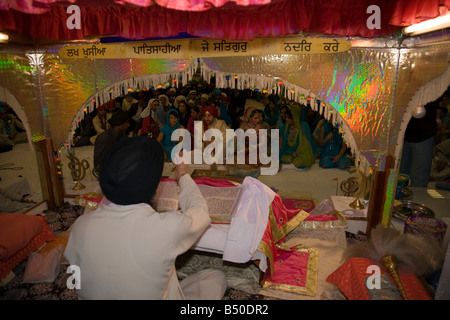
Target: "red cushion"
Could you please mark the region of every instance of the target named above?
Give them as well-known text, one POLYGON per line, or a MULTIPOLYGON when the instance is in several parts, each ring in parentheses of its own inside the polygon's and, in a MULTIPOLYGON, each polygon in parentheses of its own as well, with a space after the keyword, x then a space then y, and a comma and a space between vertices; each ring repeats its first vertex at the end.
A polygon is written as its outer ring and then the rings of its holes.
MULTIPOLYGON (((337 285, 344 295, 350 300, 370 300, 366 285, 366 278, 372 274, 367 272, 369 266, 378 264, 367 258, 360 258, 356 257, 349 259, 335 271, 327 277, 326 281, 337 285)), ((409 300, 432 300, 428 293, 419 280, 416 275, 405 270, 399 269, 399 276, 407 296, 409 300)), ((385 273, 384 268, 380 267, 381 274, 385 273)))
POLYGON ((27 257, 29 253, 36 250, 49 240, 53 240, 54 236, 43 217, 33 215, 17 213, 0 213, 0 279, 7 275, 18 263, 27 257))

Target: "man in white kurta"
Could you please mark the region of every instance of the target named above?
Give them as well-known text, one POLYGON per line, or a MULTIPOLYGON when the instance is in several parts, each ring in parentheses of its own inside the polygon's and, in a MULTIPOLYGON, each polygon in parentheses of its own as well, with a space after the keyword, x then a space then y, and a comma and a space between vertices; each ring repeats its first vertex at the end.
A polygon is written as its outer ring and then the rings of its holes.
MULTIPOLYGON (((211 222, 206 202, 192 178, 186 173, 187 165, 179 164, 176 171, 179 187, 179 205, 181 210, 161 213, 156 212, 149 204, 143 202, 133 204, 121 205, 104 200, 95 211, 82 216, 74 223, 65 253, 70 264, 79 266, 81 275, 81 287, 78 291, 79 299, 221 299, 226 289, 226 277, 222 272, 214 270, 206 270, 179 283, 175 267, 175 261, 177 256, 187 251, 199 238, 211 222)), ((153 165, 151 159, 147 159, 148 165, 153 165)), ((119 143, 119 148, 128 142, 119 143)), ((138 137, 132 139, 144 138, 148 141, 153 139, 138 137)), ((126 150, 122 157, 131 151, 126 150)), ((110 197, 116 197, 113 193, 110 197)))

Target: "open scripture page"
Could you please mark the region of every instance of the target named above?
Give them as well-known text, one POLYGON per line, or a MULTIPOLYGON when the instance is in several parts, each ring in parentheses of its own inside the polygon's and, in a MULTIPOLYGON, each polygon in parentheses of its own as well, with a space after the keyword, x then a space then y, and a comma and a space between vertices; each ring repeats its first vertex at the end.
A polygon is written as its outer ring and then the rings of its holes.
MULTIPOLYGON (((212 222, 218 222, 229 223, 234 215, 235 213, 239 197, 242 191, 242 186, 230 187, 218 187, 198 184, 199 189, 207 203, 212 222)), ((152 204, 155 210, 162 212, 172 210, 179 210, 178 197, 179 199, 179 189, 178 184, 174 181, 161 181, 156 191, 152 204)))

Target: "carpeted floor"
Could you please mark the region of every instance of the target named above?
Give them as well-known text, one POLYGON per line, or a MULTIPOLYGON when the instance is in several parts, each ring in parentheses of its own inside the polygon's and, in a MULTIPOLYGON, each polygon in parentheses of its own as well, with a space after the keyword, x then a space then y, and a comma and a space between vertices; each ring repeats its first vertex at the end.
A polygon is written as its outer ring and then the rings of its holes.
MULTIPOLYGON (((258 293, 261 288, 259 284, 260 275, 260 271, 254 263, 250 262, 246 264, 235 264, 223 261, 220 255, 193 251, 191 250, 180 256, 176 262, 177 273, 180 280, 189 275, 202 269, 211 268, 222 270, 227 275, 228 287, 223 300, 267 300, 276 298, 258 293)), ((13 269, 15 276, 7 285, 0 287, 0 300, 77 300, 77 294, 75 290, 67 288, 67 279, 71 274, 66 272, 68 264, 61 264, 61 271, 53 282, 43 283, 23 283, 23 279, 27 258, 13 269)), ((74 222, 83 213, 84 207, 67 203, 55 212, 44 212, 47 223, 52 231, 56 234, 67 231, 74 222)), ((299 205, 308 210, 315 208, 313 200, 297 201, 293 200, 288 202, 294 206, 299 205)), ((357 235, 346 233, 347 242, 365 241, 365 235, 361 234, 357 235)))
MULTIPOLYGON (((255 293, 258 285, 259 272, 256 266, 251 264, 239 265, 223 262, 219 256, 209 255, 197 255, 194 251, 189 251, 177 259, 177 269, 180 268, 179 275, 180 280, 194 270, 198 270, 200 264, 202 268, 211 267, 223 270, 226 272, 229 282, 232 286, 228 288, 223 299, 226 300, 264 300, 269 298, 255 293)), ((77 300, 77 295, 76 290, 67 288, 67 279, 71 274, 66 272, 68 264, 62 264, 60 272, 53 282, 43 283, 23 283, 24 273, 27 261, 27 258, 13 269, 15 276, 6 286, 0 287, 0 300, 77 300)), ((50 228, 55 234, 66 231, 83 212, 83 207, 66 203, 56 212, 45 212, 45 218, 50 228)))
MULTIPOLYGON (((67 280, 70 274, 66 272, 68 265, 62 265, 60 273, 53 282, 32 284, 28 283, 22 283, 26 264, 26 260, 23 260, 14 270, 16 277, 4 287, 0 287, 0 300, 78 300, 76 290, 67 288, 67 280)), ((261 300, 272 299, 272 298, 262 295, 246 292, 246 291, 228 287, 222 300, 261 300)))

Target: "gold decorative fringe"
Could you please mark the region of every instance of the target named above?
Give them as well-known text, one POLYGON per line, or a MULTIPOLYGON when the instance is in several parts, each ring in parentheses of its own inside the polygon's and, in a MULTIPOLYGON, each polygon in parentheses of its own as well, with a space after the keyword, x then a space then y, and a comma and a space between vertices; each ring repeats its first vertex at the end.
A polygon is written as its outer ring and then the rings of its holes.
POLYGON ((342 214, 342 213, 336 210, 334 211, 329 213, 328 215, 336 215, 338 216, 338 220, 326 221, 304 221, 299 224, 299 228, 310 229, 319 229, 340 228, 347 228, 348 224, 346 219, 342 214))
POLYGON ((269 219, 272 231, 272 233, 275 243, 279 241, 284 237, 290 232, 302 223, 309 215, 306 211, 300 210, 296 216, 292 218, 287 222, 280 227, 278 226, 275 215, 274 216, 272 205, 270 205, 269 210, 269 219))
POLYGON ((80 196, 77 196, 74 200, 75 203, 89 209, 96 210, 99 204, 98 202, 92 201, 87 200, 86 198, 102 198, 103 196, 104 195, 100 193, 90 192, 91 193, 87 193, 80 196))

